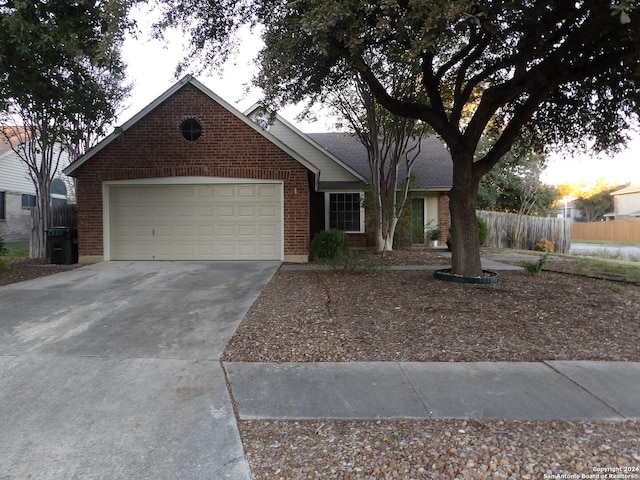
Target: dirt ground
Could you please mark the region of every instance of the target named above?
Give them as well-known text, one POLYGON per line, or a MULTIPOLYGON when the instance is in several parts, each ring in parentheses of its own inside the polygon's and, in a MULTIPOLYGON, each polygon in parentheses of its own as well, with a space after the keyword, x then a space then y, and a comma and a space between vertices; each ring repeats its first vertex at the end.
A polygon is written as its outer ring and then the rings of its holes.
MULTIPOLYGON (((520 271, 500 271, 497 285, 475 286, 436 281, 429 271, 383 271, 359 274, 331 271, 279 271, 252 307, 224 353, 224 360, 279 362, 340 361, 530 361, 557 359, 640 360, 640 286, 576 275, 578 266, 562 257, 553 257, 539 277, 520 271)), ((325 421, 238 421, 239 428, 254 480, 263 479, 494 479, 593 478, 601 472, 626 472, 637 477, 640 471, 640 422, 607 422, 439 420, 325 421)), ((383 259, 386 264, 447 265, 449 261, 431 252, 399 251, 383 259)), ((496 251, 484 253, 487 258, 516 265, 539 258, 530 254, 496 251)))
MULTIPOLYGON (((535 277, 523 271, 501 271, 496 285, 468 285, 435 280, 431 271, 405 271, 387 270, 357 274, 334 271, 279 271, 251 308, 226 350, 223 361, 292 362, 365 361, 531 361, 554 360, 640 360, 640 286, 589 278, 571 274, 572 264, 558 257, 547 264, 548 270, 535 277)), ((384 261, 390 264, 447 264, 448 260, 427 251, 401 251, 392 253, 384 261)), ((498 252, 486 255, 492 259, 518 265, 524 258, 530 261, 539 257, 523 254, 498 252)))
POLYGON ((5 271, 0 271, 0 286, 28 280, 69 270, 74 268, 78 268, 78 264, 67 265, 50 264, 49 259, 21 259, 19 260, 13 260, 10 264, 9 269, 5 271))

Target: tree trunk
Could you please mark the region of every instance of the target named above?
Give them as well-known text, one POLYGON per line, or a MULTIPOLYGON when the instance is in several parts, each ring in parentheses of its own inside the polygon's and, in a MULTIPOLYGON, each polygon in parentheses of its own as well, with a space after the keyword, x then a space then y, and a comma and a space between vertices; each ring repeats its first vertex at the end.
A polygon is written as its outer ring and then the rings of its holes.
POLYGON ((36 199, 36 203, 32 212, 33 223, 31 235, 31 241, 30 256, 33 258, 43 258, 47 256, 47 233, 50 209, 50 184, 47 182, 41 182, 37 190, 36 199))
POLYGON ((452 274, 468 277, 478 277, 482 275, 478 226, 476 214, 477 198, 480 178, 476 178, 473 171, 473 158, 463 154, 452 152, 453 164, 453 186, 448 195, 450 199, 452 262, 452 274))
POLYGON ((397 217, 392 214, 387 214, 387 212, 382 212, 376 225, 375 240, 376 238, 376 251, 379 252, 393 251, 393 243, 396 227, 399 220, 397 217))

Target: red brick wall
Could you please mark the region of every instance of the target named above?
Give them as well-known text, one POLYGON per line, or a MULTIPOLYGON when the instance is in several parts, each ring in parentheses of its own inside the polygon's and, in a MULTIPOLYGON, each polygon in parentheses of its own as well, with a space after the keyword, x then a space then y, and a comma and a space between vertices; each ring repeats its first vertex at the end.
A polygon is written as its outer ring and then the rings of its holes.
POLYGON ((167 177, 196 176, 280 180, 284 181, 284 255, 307 255, 309 242, 309 186, 307 169, 287 154, 191 84, 186 85, 91 158, 76 171, 77 181, 79 231, 79 252, 81 256, 103 255, 102 220, 102 182, 107 181, 167 177), (202 138, 195 142, 188 142, 181 137, 179 126, 187 118, 196 118, 203 126, 202 138))
POLYGON ((444 243, 449 239, 450 233, 450 227, 451 223, 450 221, 449 198, 447 192, 441 192, 439 196, 439 221, 441 226, 442 236, 441 242, 444 243))
POLYGON ((351 248, 365 248, 371 246, 375 246, 375 240, 373 240, 373 244, 370 244, 368 236, 366 233, 347 233, 347 246, 351 248))

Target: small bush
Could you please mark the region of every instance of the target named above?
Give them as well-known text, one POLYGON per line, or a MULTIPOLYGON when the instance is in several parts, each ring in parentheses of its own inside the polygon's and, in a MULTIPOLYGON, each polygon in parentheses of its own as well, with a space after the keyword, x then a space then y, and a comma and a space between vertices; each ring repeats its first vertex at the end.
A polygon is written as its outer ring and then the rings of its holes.
POLYGON ((534 249, 536 251, 547 252, 551 253, 555 252, 555 242, 551 241, 546 238, 542 238, 539 242, 535 244, 534 249))
POLYGON ((480 246, 482 246, 486 244, 488 237, 488 228, 487 224, 485 220, 481 218, 477 218, 479 237, 479 242, 480 246))
POLYGON ((521 226, 512 229, 507 232, 507 241, 510 248, 516 249, 520 249, 524 248, 527 239, 527 235, 525 230, 521 226))
POLYGON ((9 270, 10 266, 10 262, 9 260, 4 258, 0 258, 0 272, 3 272, 9 270))
POLYGON ((539 275, 543 269, 544 266, 547 262, 549 257, 549 253, 545 253, 537 262, 529 262, 525 261, 520 264, 529 274, 535 275, 539 275))
POLYGON ((322 231, 316 234, 312 240, 311 245, 311 253, 314 258, 320 260, 328 260, 335 259, 340 254, 346 251, 347 245, 347 236, 345 232, 337 229, 329 229, 331 230, 322 231))

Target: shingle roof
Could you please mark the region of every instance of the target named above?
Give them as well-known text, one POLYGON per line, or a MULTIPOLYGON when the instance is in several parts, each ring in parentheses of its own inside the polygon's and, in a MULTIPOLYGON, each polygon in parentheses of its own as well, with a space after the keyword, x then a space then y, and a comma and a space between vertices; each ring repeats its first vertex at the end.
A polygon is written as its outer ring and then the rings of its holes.
MULTIPOLYGON (((423 139, 420 154, 413 164, 412 172, 415 178, 414 190, 449 190, 452 185, 452 162, 450 154, 441 141, 435 136, 430 136, 423 139)), ((317 133, 305 134, 364 177, 370 178, 370 171, 368 161, 367 150, 357 137, 347 133, 335 132, 331 133, 317 133)), ((399 175, 404 176, 404 171, 402 167, 399 175)))

